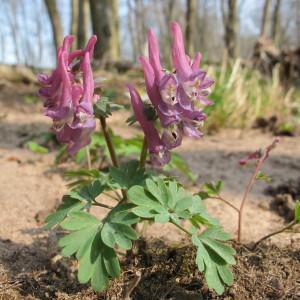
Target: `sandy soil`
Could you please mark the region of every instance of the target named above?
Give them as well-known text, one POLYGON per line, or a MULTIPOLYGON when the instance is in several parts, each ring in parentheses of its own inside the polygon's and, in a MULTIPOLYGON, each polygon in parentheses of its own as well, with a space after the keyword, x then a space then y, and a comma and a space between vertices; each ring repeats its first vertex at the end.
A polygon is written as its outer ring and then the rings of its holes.
MULTIPOLYGON (((33 153, 22 146, 23 142, 35 134, 47 131, 50 125, 49 120, 42 115, 42 105, 25 103, 23 95, 32 93, 32 87, 2 87, 0 98, 0 209, 0 263, 0 291, 5 285, 10 275, 25 272, 34 262, 39 260, 37 253, 46 256, 51 255, 49 245, 41 252, 35 252, 35 244, 42 245, 44 238, 49 239, 49 234, 41 229, 41 223, 46 215, 57 203, 66 190, 66 182, 62 175, 63 171, 68 168, 69 164, 54 165, 55 153, 43 154, 33 153), (6 257, 10 256, 14 253, 25 257, 23 269, 19 266, 14 270, 10 270, 10 266, 3 263, 6 257)), ((195 184, 190 184, 187 179, 182 178, 190 187, 191 191, 198 191, 202 182, 222 179, 225 184, 223 196, 237 206, 242 197, 245 186, 251 175, 252 168, 246 167, 239 167, 238 162, 246 153, 268 145, 272 140, 273 136, 255 131, 225 130, 215 135, 206 137, 200 141, 190 140, 185 141, 179 151, 187 161, 194 173, 200 176, 195 184)), ((265 234, 278 228, 284 224, 284 220, 269 209, 270 197, 265 195, 263 191, 270 185, 275 186, 290 179, 300 178, 300 137, 284 137, 277 148, 273 151, 270 158, 265 164, 264 169, 273 179, 272 183, 258 182, 250 196, 246 205, 243 226, 243 242, 249 242, 254 241, 265 234)), ((235 234, 237 219, 235 213, 231 208, 216 200, 207 200, 208 207, 212 214, 219 218, 226 229, 235 234)), ((168 241, 180 240, 183 235, 170 225, 152 225, 145 230, 144 235, 148 238, 158 238, 168 241)), ((121 135, 129 136, 135 133, 136 129, 128 129, 120 122, 126 119, 123 113, 114 115, 109 121, 114 130, 121 135)), ((286 233, 272 239, 278 245, 285 245, 291 243, 291 234, 286 233)), ((293 241, 298 243, 300 234, 293 234, 293 241)), ((103 211, 94 211, 98 215, 102 215, 103 211)))

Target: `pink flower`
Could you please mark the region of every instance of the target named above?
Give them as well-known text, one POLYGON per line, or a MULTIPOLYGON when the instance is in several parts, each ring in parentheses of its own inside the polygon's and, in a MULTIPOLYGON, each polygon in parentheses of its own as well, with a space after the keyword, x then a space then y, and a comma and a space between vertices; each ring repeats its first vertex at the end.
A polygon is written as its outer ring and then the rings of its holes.
POLYGON ((206 115, 203 111, 204 107, 213 103, 208 97, 209 92, 207 89, 215 82, 206 76, 206 72, 199 68, 201 58, 201 54, 197 53, 192 61, 185 52, 182 32, 180 26, 175 22, 171 22, 172 44, 172 59, 175 70, 174 72, 165 71, 161 64, 158 42, 153 29, 148 32, 148 44, 149 58, 143 57, 139 58, 143 67, 147 92, 151 102, 156 110, 162 126, 164 127, 163 140, 169 149, 179 146, 181 143, 183 135, 198 138, 203 136, 201 131, 206 115))
POLYGON ((97 40, 96 36, 92 36, 88 42, 86 48, 73 51, 69 50, 75 37, 69 35, 65 37, 62 47, 58 51, 58 65, 51 75, 39 74, 38 79, 42 86, 38 92, 45 100, 44 106, 46 107, 45 115, 53 119, 53 128, 59 141, 68 144, 68 151, 72 154, 90 143, 90 136, 95 127, 95 121, 93 117, 93 104, 97 97, 94 93, 94 83, 90 60, 92 58, 94 46, 97 40))
POLYGON ((145 108, 140 96, 136 90, 132 85, 127 85, 129 90, 131 98, 131 102, 136 118, 140 124, 144 132, 145 138, 146 138, 149 151, 150 155, 150 159, 152 164, 158 166, 164 165, 170 161, 170 154, 165 145, 160 138, 157 130, 154 125, 153 121, 148 120, 144 112, 145 108))

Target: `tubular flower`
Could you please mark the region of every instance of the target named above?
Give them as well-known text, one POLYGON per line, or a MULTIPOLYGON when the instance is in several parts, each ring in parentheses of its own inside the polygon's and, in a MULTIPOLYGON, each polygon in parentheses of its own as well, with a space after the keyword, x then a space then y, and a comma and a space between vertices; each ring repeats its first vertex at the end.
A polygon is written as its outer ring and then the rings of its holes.
POLYGON ((58 49, 57 59, 58 63, 57 67, 50 76, 43 74, 38 74, 38 79, 42 86, 38 92, 45 100, 44 104, 45 108, 45 115, 53 119, 53 124, 52 129, 55 131, 57 138, 60 142, 68 144, 68 150, 71 155, 90 143, 90 136, 95 127, 95 121, 93 117, 93 104, 98 97, 94 94, 94 83, 91 65, 91 59, 93 55, 94 46, 97 40, 96 36, 92 36, 84 49, 70 51, 71 45, 75 37, 69 35, 65 37, 62 47, 58 49))
POLYGON ((149 121, 145 113, 145 107, 138 92, 132 85, 128 85, 129 93, 130 91, 131 101, 132 107, 135 114, 136 118, 140 124, 144 132, 144 134, 147 140, 147 143, 150 155, 150 159, 152 164, 158 166, 162 166, 170 161, 170 154, 166 146, 160 137, 158 132, 154 125, 153 121, 149 121))
POLYGON ((197 53, 192 61, 185 52, 182 32, 180 26, 175 22, 171 22, 172 46, 172 60, 175 71, 171 72, 165 71, 161 64, 158 42, 153 30, 150 30, 148 34, 148 46, 149 58, 144 57, 140 57, 140 61, 143 67, 145 79, 146 89, 151 102, 156 111, 163 129, 162 140, 168 149, 174 148, 180 145, 182 140, 182 135, 198 138, 203 136, 201 131, 206 115, 203 111, 204 107, 213 103, 208 97, 208 88, 215 82, 207 77, 207 73, 198 67, 201 61, 201 54, 197 53))

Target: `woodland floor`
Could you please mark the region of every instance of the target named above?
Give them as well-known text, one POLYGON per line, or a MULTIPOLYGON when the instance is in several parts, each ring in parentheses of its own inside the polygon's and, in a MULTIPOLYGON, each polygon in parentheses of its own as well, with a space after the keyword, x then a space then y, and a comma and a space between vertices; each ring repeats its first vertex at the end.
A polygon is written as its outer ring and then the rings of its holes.
MULTIPOLYGON (((226 290, 225 294, 219 298, 207 289, 193 262, 194 250, 187 245, 184 235, 171 225, 152 225, 143 230, 143 236, 134 257, 123 259, 124 274, 104 293, 98 295, 86 286, 79 285, 76 280, 76 266, 74 262, 59 256, 56 244, 58 232, 46 232, 41 229, 45 217, 56 205, 66 191, 66 180, 63 176, 63 172, 73 166, 71 162, 54 165, 55 151, 47 154, 34 153, 24 147, 24 142, 36 134, 46 132, 50 126, 50 121, 43 116, 41 103, 30 103, 23 96, 35 93, 32 86, 5 84, 0 87, 0 276, 0 299, 122 299, 122 294, 128 284, 135 280, 136 272, 141 272, 141 279, 130 296, 134 299, 300 299, 300 233, 282 233, 263 244, 255 251, 248 250, 246 246, 236 245, 238 265, 234 267, 236 279, 234 285, 226 290)), ((190 191, 198 191, 202 182, 222 179, 225 184, 223 194, 225 198, 237 205, 241 199, 252 169, 248 167, 240 167, 237 162, 249 152, 268 145, 274 137, 269 133, 263 133, 258 130, 245 131, 229 129, 212 135, 206 135, 201 141, 187 140, 178 151, 187 161, 195 174, 199 175, 196 184, 189 184, 190 191)), ((283 226, 288 216, 291 199, 296 195, 300 196, 300 137, 283 137, 280 143, 264 166, 264 171, 272 177, 272 183, 257 182, 246 204, 243 226, 243 243, 247 246, 264 235, 283 226), (265 194, 266 189, 272 190, 272 195, 265 194), (288 196, 275 196, 278 192, 288 196), (274 196, 278 200, 274 205, 274 196)), ((237 216, 233 210, 217 200, 206 200, 207 205, 211 213, 220 219, 225 229, 235 234, 237 221, 237 216)), ((131 136, 137 132, 136 128, 127 128, 124 124, 126 117, 124 113, 118 113, 109 119, 109 123, 117 133, 125 137, 131 136)), ((94 213, 101 216, 104 212, 96 209, 94 213)), ((187 178, 181 178, 187 183, 187 178)))

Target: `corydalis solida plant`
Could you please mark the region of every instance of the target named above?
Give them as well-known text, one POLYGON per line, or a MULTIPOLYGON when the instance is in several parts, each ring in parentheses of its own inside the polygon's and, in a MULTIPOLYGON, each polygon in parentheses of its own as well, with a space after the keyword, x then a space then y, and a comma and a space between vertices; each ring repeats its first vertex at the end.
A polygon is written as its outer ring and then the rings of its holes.
MULTIPOLYGON (((96 290, 103 290, 108 287, 110 279, 118 277, 121 271, 117 253, 120 249, 127 250, 132 249, 132 242, 139 237, 135 229, 138 222, 146 220, 162 223, 169 222, 184 232, 197 249, 196 262, 200 271, 204 273, 209 287, 216 290, 219 294, 223 292, 225 284, 231 285, 233 280, 231 265, 235 263, 233 248, 225 242, 231 237, 220 226, 217 220, 209 215, 199 195, 194 195, 185 190, 174 178, 156 175, 145 170, 145 163, 147 155, 146 146, 142 148, 140 162, 133 160, 120 164, 105 120, 113 110, 104 103, 102 97, 95 105, 95 115, 100 121, 113 166, 104 170, 92 169, 75 171, 76 176, 81 175, 86 179, 78 184, 62 199, 62 203, 55 212, 48 216, 46 228, 51 228, 57 225, 70 232, 60 239, 59 243, 64 256, 75 255, 79 263, 78 278, 81 283, 91 282, 92 287, 96 290), (92 205, 105 209, 106 216, 101 219, 91 214, 89 210, 92 205), (103 194, 115 201, 115 205, 107 205, 101 201, 103 194), (191 225, 183 227, 183 221, 187 221, 191 225)), ((172 23, 173 45, 172 50, 173 62, 177 72, 171 73, 163 71, 159 61, 159 53, 156 38, 151 30, 149 34, 149 59, 141 58, 144 63, 146 84, 149 96, 159 118, 163 129, 161 136, 139 95, 132 85, 128 85, 134 112, 143 130, 152 165, 165 165, 170 159, 169 150, 180 145, 184 134, 193 137, 203 136, 199 130, 206 116, 200 106, 211 104, 207 97, 206 89, 213 82, 206 78, 206 73, 198 68, 200 61, 199 53, 192 62, 185 54, 181 31, 177 23, 172 23)), ((40 92, 46 99, 46 112, 54 121, 54 127, 60 140, 69 144, 69 151, 73 152, 88 143, 88 135, 95 126, 93 116, 92 105, 94 99, 92 74, 89 61, 96 40, 92 37, 85 49, 68 52, 72 38, 67 37, 58 54, 59 66, 50 77, 40 76, 40 80, 45 86, 40 92), (80 129, 79 135, 74 134, 80 129)))
MULTIPOLYGON (((206 72, 199 68, 201 57, 201 53, 197 53, 193 61, 185 52, 182 32, 180 26, 175 22, 171 22, 172 44, 172 59, 174 71, 167 71, 161 66, 159 48, 157 39, 153 30, 150 30, 148 34, 148 47, 149 57, 139 57, 143 67, 147 92, 150 100, 157 113, 160 123, 163 128, 163 132, 159 141, 160 146, 156 147, 157 151, 153 151, 150 147, 154 142, 149 141, 151 138, 146 135, 150 152, 153 158, 152 161, 158 164, 163 164, 168 162, 169 156, 166 151, 180 146, 184 134, 185 136, 196 138, 202 137, 201 129, 206 116, 203 110, 204 107, 213 103, 208 97, 208 89, 214 82, 212 79, 208 78, 206 72), (155 155, 159 158, 154 160, 155 155)), ((132 92, 134 87, 130 87, 130 95, 135 98, 139 97, 136 91, 132 92)), ((145 126, 141 122, 143 116, 139 116, 138 120, 144 130, 145 126)), ((136 103, 136 99, 132 99, 132 103, 136 103)), ((144 123, 149 121, 143 120, 144 123)), ((146 115, 143 119, 147 119, 146 115)))
POLYGON ((93 117, 93 104, 98 97, 94 94, 94 83, 91 65, 91 60, 93 53, 94 46, 97 40, 96 36, 92 36, 88 42, 86 48, 82 50, 69 51, 75 37, 69 35, 64 39, 62 47, 58 49, 57 58, 58 66, 53 72, 51 76, 43 74, 38 75, 38 80, 44 86, 39 90, 39 94, 45 99, 44 107, 46 108, 45 115, 53 119, 53 125, 52 127, 56 134, 58 140, 62 143, 68 144, 68 150, 71 155, 90 143, 90 135, 95 127, 95 121, 93 117))

